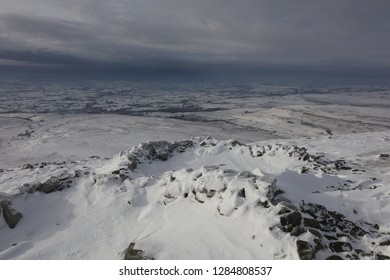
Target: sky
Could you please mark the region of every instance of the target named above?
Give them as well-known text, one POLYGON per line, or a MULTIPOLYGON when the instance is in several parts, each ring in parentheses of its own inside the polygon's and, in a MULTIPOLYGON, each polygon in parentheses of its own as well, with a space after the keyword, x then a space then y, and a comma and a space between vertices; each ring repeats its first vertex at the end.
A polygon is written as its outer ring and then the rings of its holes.
POLYGON ((282 79, 341 79, 381 81, 390 79, 390 1, 386 0, 188 0, 114 0, 110 1, 92 0, 0 0, 0 74, 24 74, 95 75, 144 77, 153 79, 159 77, 191 77, 195 78, 218 77, 228 79, 278 77, 282 79))

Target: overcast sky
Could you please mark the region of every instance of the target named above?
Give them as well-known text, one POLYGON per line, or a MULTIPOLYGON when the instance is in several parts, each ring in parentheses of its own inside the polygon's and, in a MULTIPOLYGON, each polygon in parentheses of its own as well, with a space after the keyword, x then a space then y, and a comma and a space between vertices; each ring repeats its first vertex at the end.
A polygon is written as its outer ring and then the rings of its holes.
POLYGON ((207 72, 238 74, 257 73, 261 75, 284 73, 307 75, 314 72, 326 75, 386 76, 390 71, 390 0, 153 0, 0 0, 0 71, 61 71, 110 72, 117 73, 121 71, 136 72, 145 74, 200 75, 207 72))

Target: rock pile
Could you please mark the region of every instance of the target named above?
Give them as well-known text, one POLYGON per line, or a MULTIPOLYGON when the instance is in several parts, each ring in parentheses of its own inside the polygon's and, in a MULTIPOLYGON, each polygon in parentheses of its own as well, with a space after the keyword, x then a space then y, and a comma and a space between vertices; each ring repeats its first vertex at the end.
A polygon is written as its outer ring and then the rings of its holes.
POLYGON ((379 252, 365 251, 359 247, 369 240, 375 240, 381 237, 378 225, 365 222, 356 223, 349 220, 343 215, 335 211, 328 210, 325 206, 312 203, 302 203, 299 208, 287 202, 283 202, 278 205, 281 209, 278 213, 280 216, 280 228, 285 232, 297 238, 297 251, 300 259, 315 259, 319 252, 322 258, 331 259, 350 259, 373 258, 375 255, 377 259, 386 257, 379 252))

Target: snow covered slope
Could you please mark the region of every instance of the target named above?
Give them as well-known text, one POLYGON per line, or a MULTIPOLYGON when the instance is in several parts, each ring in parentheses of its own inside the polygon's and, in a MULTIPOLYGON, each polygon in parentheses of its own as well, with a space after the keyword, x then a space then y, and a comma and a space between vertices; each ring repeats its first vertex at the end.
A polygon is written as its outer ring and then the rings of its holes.
POLYGON ((390 160, 387 156, 390 150, 390 131, 317 138, 312 137, 279 141, 269 140, 252 144, 242 144, 235 140, 224 141, 208 138, 195 138, 174 142, 151 142, 140 144, 109 159, 96 157, 70 162, 28 164, 20 167, 0 170, 0 196, 2 216, 0 220, 0 259, 121 259, 125 258, 190 259, 386 259, 390 254, 390 160))

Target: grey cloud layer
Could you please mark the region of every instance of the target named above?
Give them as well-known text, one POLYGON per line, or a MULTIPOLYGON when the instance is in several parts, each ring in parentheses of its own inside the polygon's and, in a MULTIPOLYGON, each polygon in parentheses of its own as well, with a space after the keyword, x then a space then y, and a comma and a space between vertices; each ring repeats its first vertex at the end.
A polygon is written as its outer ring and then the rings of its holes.
POLYGON ((388 14, 390 7, 390 0, 330 0, 326 1, 300 0, 238 0, 121 0, 111 1, 89 0, 17 0, 0 0, 0 48, 0 58, 11 60, 26 61, 63 64, 70 63, 102 62, 123 65, 134 65, 172 62, 191 63, 221 63, 245 65, 307 65, 311 66, 324 65, 329 66, 349 65, 390 67, 390 18, 388 14))

